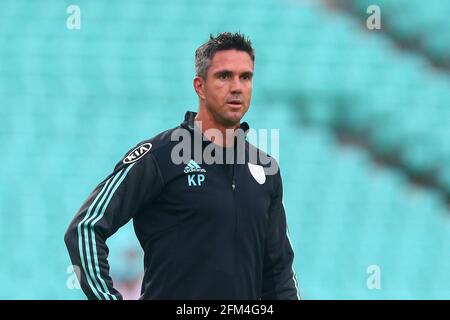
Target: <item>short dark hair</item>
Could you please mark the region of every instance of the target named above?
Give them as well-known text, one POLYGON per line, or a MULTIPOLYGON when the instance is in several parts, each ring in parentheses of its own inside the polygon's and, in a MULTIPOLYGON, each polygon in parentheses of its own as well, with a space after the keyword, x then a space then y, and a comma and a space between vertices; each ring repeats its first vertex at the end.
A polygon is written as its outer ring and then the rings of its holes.
POLYGON ((210 39, 204 44, 197 49, 195 53, 195 64, 196 74, 202 78, 206 79, 206 74, 209 67, 214 56, 217 51, 233 49, 246 52, 250 55, 252 62, 256 61, 255 60, 255 51, 252 46, 250 39, 242 34, 238 32, 233 33, 229 32, 220 33, 215 37, 210 33, 210 39))

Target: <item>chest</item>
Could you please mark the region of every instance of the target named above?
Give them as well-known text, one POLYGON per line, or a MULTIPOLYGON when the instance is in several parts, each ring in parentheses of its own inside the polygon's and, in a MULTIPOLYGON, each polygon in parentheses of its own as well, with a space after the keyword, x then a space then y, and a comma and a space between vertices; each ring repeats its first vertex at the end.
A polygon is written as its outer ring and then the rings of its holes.
POLYGON ((175 166, 171 176, 166 177, 167 181, 163 191, 164 201, 168 201, 172 207, 192 212, 199 216, 205 215, 208 219, 215 218, 220 220, 236 213, 241 215, 244 220, 266 220, 271 202, 272 190, 272 181, 270 176, 265 176, 263 169, 256 169, 247 163, 236 165, 199 164, 190 162, 186 165, 175 166))

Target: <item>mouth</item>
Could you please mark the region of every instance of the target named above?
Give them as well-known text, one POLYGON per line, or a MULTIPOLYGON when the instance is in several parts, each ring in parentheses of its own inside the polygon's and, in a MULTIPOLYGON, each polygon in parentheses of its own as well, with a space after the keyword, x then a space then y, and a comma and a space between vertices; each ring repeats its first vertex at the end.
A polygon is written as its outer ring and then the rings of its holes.
POLYGON ((231 100, 227 101, 227 104, 233 108, 240 108, 242 105, 242 101, 240 100, 231 100))

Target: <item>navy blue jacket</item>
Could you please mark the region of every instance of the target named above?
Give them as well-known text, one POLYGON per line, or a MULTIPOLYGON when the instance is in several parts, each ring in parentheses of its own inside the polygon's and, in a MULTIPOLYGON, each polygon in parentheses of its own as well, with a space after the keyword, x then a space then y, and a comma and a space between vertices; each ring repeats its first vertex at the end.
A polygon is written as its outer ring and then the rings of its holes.
MULTIPOLYGON (((286 217, 282 201, 282 183, 279 170, 274 174, 264 174, 268 167, 267 163, 250 163, 249 153, 258 149, 244 139, 245 163, 232 164, 200 163, 192 159, 179 164, 173 163, 172 152, 178 141, 172 141, 171 136, 175 130, 183 130, 189 133, 192 145, 198 129, 194 129, 195 112, 187 112, 181 125, 140 143, 128 153, 115 167, 114 171, 97 186, 82 206, 70 224, 65 234, 65 242, 73 265, 79 266, 81 287, 88 298, 116 300, 123 298, 114 287, 109 272, 107 238, 111 236, 122 226, 132 219, 137 237, 143 249, 145 272, 142 285, 141 299, 299 299, 299 294, 293 268, 293 251, 287 235, 286 217)), ((201 150, 205 150, 212 142, 206 139, 201 144, 201 150)), ((249 129, 245 122, 240 126, 244 131, 249 129)), ((231 148, 221 148, 225 155, 231 148)), ((235 143, 234 151, 239 147, 239 142, 235 143)))

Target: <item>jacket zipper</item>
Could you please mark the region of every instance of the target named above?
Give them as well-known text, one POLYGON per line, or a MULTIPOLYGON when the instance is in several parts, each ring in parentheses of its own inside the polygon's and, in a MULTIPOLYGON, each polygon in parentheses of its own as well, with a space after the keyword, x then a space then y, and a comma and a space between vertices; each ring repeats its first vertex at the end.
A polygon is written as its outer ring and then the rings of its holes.
POLYGON ((236 187, 235 182, 235 168, 233 164, 232 182, 232 189, 234 193, 235 189, 235 185, 236 187))
POLYGON ((234 157, 232 172, 232 185, 233 205, 235 217, 235 223, 234 256, 234 276, 235 278, 233 282, 233 296, 236 297, 236 292, 237 275, 238 274, 237 270, 238 262, 237 264, 238 251, 238 247, 239 225, 239 217, 236 205, 236 194, 235 196, 236 182, 235 176, 236 170, 236 145, 235 148, 234 157))

